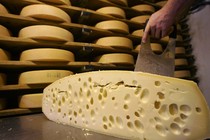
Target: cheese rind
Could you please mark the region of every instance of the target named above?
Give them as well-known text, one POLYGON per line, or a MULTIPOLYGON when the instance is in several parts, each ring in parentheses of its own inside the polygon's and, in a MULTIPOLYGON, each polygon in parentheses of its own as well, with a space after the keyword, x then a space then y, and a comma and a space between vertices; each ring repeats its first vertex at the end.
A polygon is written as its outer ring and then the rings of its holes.
POLYGON ((8 14, 9 13, 5 6, 0 3, 0 13, 3 14, 8 14))
POLYGON ((10 37, 11 35, 10 31, 5 27, 1 25, 0 26, 0 37, 10 37))
POLYGON ((193 140, 204 139, 207 135, 210 129, 210 122, 209 109, 203 96, 196 83, 191 81, 140 72, 124 71, 98 71, 96 72, 90 72, 72 75, 56 81, 44 89, 42 109, 47 118, 55 122, 81 128, 100 133, 117 137, 129 139, 168 140, 179 140, 183 139, 188 140, 193 140), (196 121, 199 125, 195 125, 196 121))
POLYGON ((130 19, 130 20, 138 23, 143 24, 147 21, 146 20, 150 18, 150 15, 140 15, 142 16, 137 16, 130 19))
POLYGON ((127 0, 107 0, 113 3, 118 4, 124 6, 128 6, 128 4, 127 0))
POLYGON ((0 48, 0 60, 3 61, 1 60, 6 61, 10 60, 10 56, 11 57, 9 52, 0 48))
POLYGON ((53 82, 57 80, 66 76, 70 76, 69 75, 73 74, 73 72, 66 70, 35 70, 31 71, 28 71, 21 73, 19 77, 18 84, 48 84, 53 82))
POLYGON ((37 93, 35 94, 26 94, 19 97, 19 102, 18 104, 19 108, 41 108, 42 106, 42 100, 43 94, 41 93, 37 93))
POLYGON ((121 18, 126 18, 126 14, 125 14, 124 10, 118 7, 109 6, 107 7, 103 7, 95 11, 97 12, 105 14, 110 15, 114 17, 121 18))
POLYGON ((43 4, 34 4, 32 5, 31 5, 24 7, 21 11, 20 15, 26 17, 30 17, 38 19, 47 20, 58 22, 65 22, 69 23, 71 22, 71 18, 70 17, 67 13, 60 9, 54 6, 43 4))
POLYGON ((70 6, 71 5, 71 1, 69 0, 40 0, 40 1, 53 3, 56 4, 60 4, 58 5, 62 4, 60 5, 66 5, 70 6))
POLYGON ((175 66, 187 66, 188 64, 188 63, 187 59, 183 58, 176 58, 175 61, 175 66))
POLYGON ((20 61, 31 61, 48 62, 58 62, 56 61, 63 62, 61 61, 66 62, 72 62, 76 59, 74 59, 74 54, 71 52, 66 50, 50 48, 40 48, 38 49, 31 49, 23 51, 20 56, 20 61))
POLYGON ((144 30, 142 29, 138 29, 140 30, 136 30, 132 32, 132 36, 133 35, 141 37, 143 36, 144 30))
POLYGON ((21 38, 28 38, 37 40, 48 41, 73 41, 74 39, 72 33, 67 30, 60 27, 53 26, 47 25, 32 25, 34 26, 30 26, 22 28, 19 32, 19 35, 17 35, 21 38))
POLYGON ((150 12, 154 13, 155 12, 155 8, 153 6, 145 4, 139 4, 141 5, 136 5, 132 7, 131 8, 141 12, 150 12))
MULTIPOLYGON (((163 52, 163 49, 161 44, 157 43, 150 43, 150 44, 152 51, 157 52, 155 53, 159 53, 163 52)), ((141 45, 139 45, 134 49, 138 51, 141 49, 141 45)))
POLYGON ((191 72, 188 70, 176 70, 178 71, 174 71, 174 77, 179 78, 190 78, 191 76, 191 72))

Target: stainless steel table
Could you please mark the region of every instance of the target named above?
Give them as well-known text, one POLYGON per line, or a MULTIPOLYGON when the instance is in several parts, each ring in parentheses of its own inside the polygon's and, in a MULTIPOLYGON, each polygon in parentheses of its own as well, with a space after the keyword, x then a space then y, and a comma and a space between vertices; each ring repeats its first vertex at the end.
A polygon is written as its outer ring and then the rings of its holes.
POLYGON ((4 118, 0 119, 0 140, 123 140, 121 139, 104 135, 73 127, 60 124, 58 124, 49 120, 41 113, 40 114, 36 114, 20 116, 4 118))

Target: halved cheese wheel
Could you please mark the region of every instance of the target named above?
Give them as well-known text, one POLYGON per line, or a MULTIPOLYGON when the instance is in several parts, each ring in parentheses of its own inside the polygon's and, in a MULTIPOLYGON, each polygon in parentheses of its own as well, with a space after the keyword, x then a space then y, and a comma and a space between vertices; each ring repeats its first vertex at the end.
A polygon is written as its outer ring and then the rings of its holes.
POLYGON ((141 12, 150 12, 154 13, 155 12, 155 8, 153 6, 146 4, 139 4, 141 5, 136 5, 132 7, 131 8, 141 12))
POLYGON ((9 13, 5 6, 0 3, 0 14, 8 14, 9 13))
POLYGON ((176 47, 175 50, 175 54, 185 54, 186 52, 185 48, 183 47, 176 47))
POLYGON ((1 25, 0 26, 0 37, 10 37, 11 35, 10 31, 5 27, 1 25))
POLYGON ((103 21, 96 24, 95 27, 98 28, 107 30, 119 33, 124 33, 128 34, 129 32, 129 28, 127 24, 121 21, 115 20, 110 20, 106 21, 103 21))
POLYGON ((124 10, 118 7, 109 6, 107 7, 103 7, 95 11, 97 12, 105 14, 110 15, 114 17, 121 18, 126 18, 126 16, 124 10))
POLYGON ((179 70, 174 72, 174 77, 179 78, 190 78, 191 76, 191 72, 188 70, 179 70))
POLYGON ((187 59, 182 58, 179 58, 175 59, 175 66, 187 66, 188 64, 188 63, 187 59))
POLYGON ((6 100, 5 98, 4 98, 0 98, 0 110, 2 110, 6 108, 6 103, 7 105, 6 100))
POLYGON ((116 4, 124 6, 128 6, 128 4, 127 0, 107 0, 109 1, 116 4))
POLYGON ((160 1, 155 4, 159 6, 162 7, 168 2, 166 1, 160 1))
POLYGON ((69 0, 40 0, 40 1, 52 3, 62 5, 66 5, 70 6, 71 5, 71 1, 69 0))
POLYGON ((19 97, 19 102, 18 104, 19 108, 41 108, 42 106, 42 100, 43 94, 41 93, 37 93, 35 94, 26 94, 19 97))
POLYGON ((112 36, 110 37, 105 37, 101 38, 96 41, 96 44, 104 46, 109 46, 117 48, 128 49, 133 49, 133 42, 129 39, 125 37, 112 36))
POLYGON ((74 54, 71 52, 66 50, 50 48, 41 48, 37 49, 32 49, 23 51, 20 56, 20 61, 31 61, 48 62, 62 61, 64 62, 68 61, 70 62, 74 61, 74 54))
POLYGON ((66 70, 33 70, 35 71, 30 71, 24 72, 20 74, 18 83, 21 84, 48 84, 53 82, 57 80, 66 76, 72 75, 73 73, 73 72, 66 70))
POLYGON ((0 86, 7 84, 6 83, 6 74, 2 73, 0 73, 0 86))
POLYGON ((143 29, 138 29, 140 30, 136 30, 132 32, 132 36, 133 35, 140 37, 143 37, 144 31, 143 29))
POLYGON ((0 61, 6 61, 10 60, 10 56, 11 57, 9 52, 0 48, 0 61))
POLYGON ((130 19, 132 21, 137 22, 143 24, 147 21, 146 20, 150 18, 150 15, 144 15, 140 16, 137 16, 130 19))
POLYGON ((73 41, 74 39, 72 33, 67 30, 60 27, 53 26, 47 25, 32 25, 34 26, 29 26, 24 28, 20 30, 19 35, 20 38, 28 38, 36 40, 49 41, 73 41))
MULTIPOLYGON (((150 43, 151 48, 153 52, 160 53, 164 52, 163 51, 163 48, 161 44, 157 43, 150 43)), ((138 51, 141 49, 141 45, 139 45, 134 49, 138 51)))
POLYGON ((26 17, 30 17, 38 19, 47 20, 58 22, 65 22, 69 23, 71 22, 71 18, 70 17, 67 13, 60 9, 54 6, 43 4, 34 4, 32 5, 31 5, 24 7, 21 11, 20 15, 26 17))
POLYGON ((105 54, 100 56, 95 59, 96 61, 100 63, 111 64, 129 64, 133 65, 134 63, 134 59, 132 55, 131 54, 119 53, 113 53, 109 54, 105 54))

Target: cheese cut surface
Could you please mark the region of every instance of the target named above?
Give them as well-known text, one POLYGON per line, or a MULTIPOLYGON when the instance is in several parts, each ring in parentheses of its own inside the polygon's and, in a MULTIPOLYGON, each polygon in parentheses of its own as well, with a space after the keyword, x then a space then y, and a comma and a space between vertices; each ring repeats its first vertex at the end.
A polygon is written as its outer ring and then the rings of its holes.
POLYGON ((107 30, 119 33, 123 33, 128 34, 129 32, 129 28, 127 24, 121 21, 115 20, 110 20, 106 21, 103 21, 96 24, 95 27, 98 28, 107 30))
POLYGON ((103 7, 95 11, 97 12, 109 15, 119 18, 126 18, 126 14, 125 14, 124 10, 118 7, 109 6, 107 7, 103 7))
POLYGON ((46 62, 50 62, 54 61, 53 62, 57 61, 61 62, 61 61, 65 62, 69 61, 67 62, 72 62, 76 59, 74 59, 74 54, 71 52, 66 50, 50 48, 41 48, 39 49, 31 49, 23 51, 20 56, 20 61, 33 61, 46 62))
POLYGON ((9 13, 5 6, 0 3, 0 14, 8 14, 9 13))
POLYGON ((57 80, 66 76, 68 76, 74 73, 70 72, 72 71, 64 70, 33 70, 35 71, 30 71, 24 72, 20 74, 18 83, 21 84, 48 84, 53 82, 57 80))
POLYGON ((153 6, 145 4, 140 4, 142 5, 136 5, 130 8, 137 10, 137 11, 146 12, 150 12, 154 13, 155 12, 155 8, 153 6))
POLYGON ((10 37, 11 35, 9 30, 5 27, 1 25, 0 26, 0 37, 10 37))
POLYGON ((58 22, 65 22, 69 23, 71 22, 71 18, 70 17, 67 13, 60 9, 54 6, 43 4, 34 4, 32 5, 31 5, 24 7, 21 11, 20 15, 26 17, 30 17, 38 19, 53 21, 58 22))
POLYGON ((105 54, 100 56, 96 58, 96 61, 100 63, 104 63, 119 64, 129 64, 133 65, 134 63, 134 59, 132 55, 123 53, 114 53, 110 54, 105 54))
POLYGON ((42 100, 43 94, 41 93, 37 93, 35 94, 26 94, 19 97, 19 102, 18 104, 19 108, 41 108, 42 106, 42 100))
POLYGON ((140 15, 142 16, 137 16, 130 19, 132 21, 137 22, 142 24, 146 22, 146 20, 150 18, 150 15, 140 15))
POLYGON ((2 73, 0 73, 0 86, 7 84, 6 83, 6 74, 2 73))
POLYGON ((56 81, 44 89, 42 109, 47 118, 55 122, 85 129, 108 135, 129 139, 152 140, 193 140, 204 139, 210 130, 210 122, 209 109, 203 96, 196 83, 191 81, 145 73, 128 71, 96 71, 72 75, 56 81))
POLYGON ((6 61, 10 60, 10 56, 11 57, 9 52, 0 48, 0 58, 1 62, 2 60, 6 61))
POLYGON ((34 26, 29 26, 21 29, 19 32, 19 37, 22 38, 28 38, 36 40, 47 41, 73 41, 74 39, 72 33, 65 29, 59 27, 47 25, 32 25, 34 26))
POLYGON ((69 0, 40 0, 40 1, 53 3, 56 4, 62 5, 66 5, 70 6, 71 5, 71 1, 69 0))
POLYGON ((129 39, 125 37, 122 37, 113 36, 109 37, 103 37, 97 40, 96 43, 96 44, 104 46, 109 46, 117 48, 128 49, 133 49, 133 42, 129 39))

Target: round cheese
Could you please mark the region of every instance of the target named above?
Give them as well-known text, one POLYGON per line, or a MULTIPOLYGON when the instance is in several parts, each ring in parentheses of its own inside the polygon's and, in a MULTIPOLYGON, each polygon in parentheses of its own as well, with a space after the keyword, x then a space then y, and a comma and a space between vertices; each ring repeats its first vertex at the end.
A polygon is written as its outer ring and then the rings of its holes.
POLYGON ((6 74, 2 73, 0 73, 0 86, 7 84, 6 83, 6 74))
POLYGON ((166 37, 161 38, 161 41, 168 42, 169 40, 169 36, 164 36, 166 37))
POLYGON ((32 25, 34 26, 29 26, 24 28, 20 30, 19 35, 20 38, 28 38, 36 40, 49 41, 73 41, 74 39, 72 33, 67 30, 60 27, 53 26, 47 25, 32 25))
POLYGON ((0 26, 0 37, 10 37, 11 35, 10 31, 5 27, 1 25, 0 26))
POLYGON ((74 74, 70 71, 66 70, 33 70, 35 71, 30 71, 24 72, 20 74, 18 83, 21 84, 48 84, 53 82, 57 80, 66 76, 68 76, 74 74))
POLYGON ((181 58, 177 59, 179 58, 175 59, 175 66, 187 66, 188 64, 188 63, 187 59, 181 58))
POLYGON ((131 8, 141 12, 150 12, 154 13, 155 12, 155 8, 153 6, 146 4, 139 4, 141 5, 136 5, 132 7, 131 8))
POLYGON ((181 35, 177 35, 176 41, 183 41, 183 37, 181 35))
MULTIPOLYGON (((161 44, 157 43, 150 43, 151 48, 153 52, 160 53, 164 52, 163 51, 163 48, 161 44)), ((141 45, 139 45, 134 49, 138 51, 141 49, 141 45)))
POLYGON ((128 4, 127 0, 107 0, 109 1, 116 4, 124 6, 128 6, 128 4))
POLYGON ((2 110, 6 108, 6 99, 4 98, 0 98, 0 110, 2 110))
POLYGON ((141 16, 137 16, 130 19, 132 21, 143 24, 147 21, 146 20, 150 18, 150 15, 143 15, 141 16))
POLYGON ((52 3, 62 5, 66 5, 70 6, 71 5, 71 1, 69 0, 40 0, 40 1, 52 3))
POLYGON ((0 61, 6 61, 10 60, 10 53, 0 48, 0 61))
POLYGON ((67 13, 60 9, 54 6, 43 4, 34 4, 32 5, 31 5, 24 7, 21 11, 20 15, 26 17, 30 17, 38 19, 53 21, 58 22, 65 22, 69 23, 71 22, 71 18, 70 17, 67 13))
POLYGON ((105 54, 100 56, 96 58, 96 61, 100 63, 104 63, 108 64, 106 63, 111 64, 109 63, 114 64, 129 64, 133 65, 134 63, 134 59, 132 55, 123 53, 114 53, 110 54, 105 54))
POLYGON ((131 33, 131 34, 139 37, 143 37, 144 31, 143 29, 138 29, 140 30, 136 30, 131 33))
POLYGON ((155 4, 159 6, 162 7, 168 2, 166 1, 160 1, 155 4))
POLYGON ((174 73, 174 77, 179 78, 187 78, 191 77, 191 74, 189 70, 178 70, 180 71, 175 71, 174 73))
POLYGON ((185 54, 186 52, 185 48, 183 47, 176 47, 175 50, 175 54, 185 54))
POLYGON ((124 10, 120 9, 122 8, 109 6, 107 7, 103 7, 95 11, 101 13, 108 15, 110 15, 114 17, 121 18, 126 18, 126 14, 125 14, 124 10))
POLYGON ((113 36, 109 37, 105 37, 101 38, 96 41, 96 44, 104 46, 109 46, 117 48, 128 49, 133 49, 133 42, 129 39, 125 37, 122 37, 113 36))
POLYGON ((38 93, 34 94, 29 94, 23 95, 19 97, 19 102, 18 104, 19 108, 41 108, 42 106, 42 100, 43 94, 41 93, 38 93))
POLYGON ((0 3, 0 14, 8 14, 8 10, 5 8, 5 6, 0 3))
POLYGON ((128 34, 129 32, 129 28, 127 24, 121 21, 115 20, 110 20, 106 21, 103 21, 96 24, 95 27, 98 28, 107 30, 119 33, 124 33, 128 34))
POLYGON ((53 62, 57 61, 61 62, 61 61, 65 62, 67 61, 71 62, 74 61, 74 54, 71 52, 66 50, 50 48, 40 48, 38 49, 32 49, 23 51, 20 56, 20 61, 33 61, 46 62, 50 62, 54 61, 53 62))

